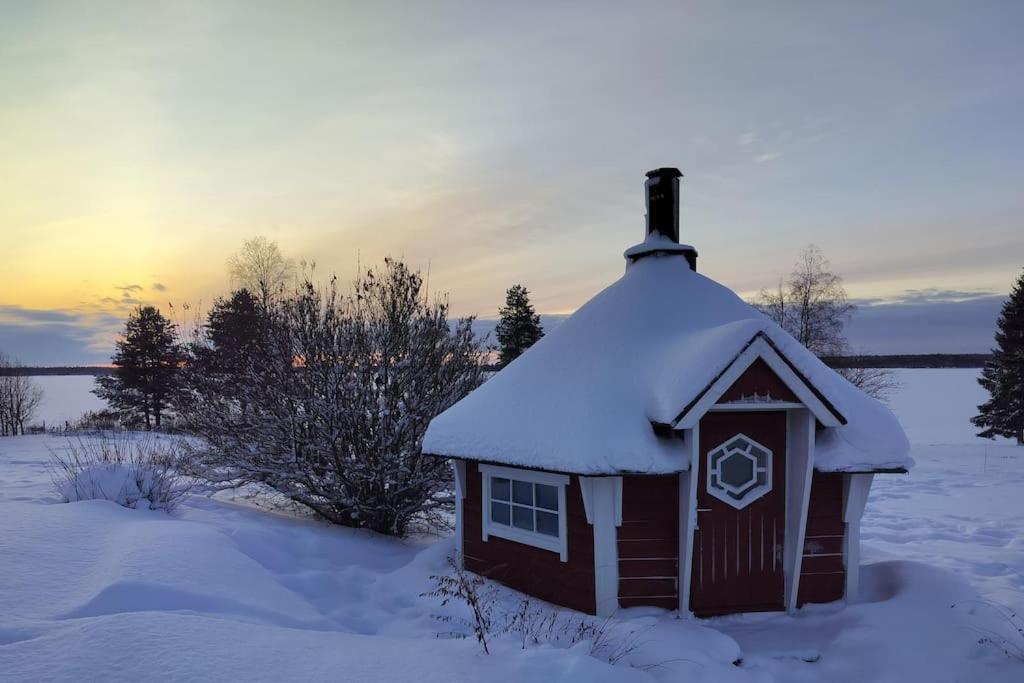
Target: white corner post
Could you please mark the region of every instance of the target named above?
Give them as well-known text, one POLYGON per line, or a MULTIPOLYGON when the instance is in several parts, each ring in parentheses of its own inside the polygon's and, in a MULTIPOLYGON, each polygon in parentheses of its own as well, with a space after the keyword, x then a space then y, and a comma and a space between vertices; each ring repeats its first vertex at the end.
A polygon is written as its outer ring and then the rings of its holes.
POLYGON ((678 611, 681 617, 693 617, 690 605, 694 532, 697 527, 697 487, 700 469, 699 434, 699 424, 683 432, 684 449, 689 459, 689 470, 679 472, 679 522, 678 565, 678 611))
POLYGON ((619 576, 617 544, 617 528, 622 524, 622 478, 609 476, 601 477, 588 477, 580 476, 579 479, 587 521, 593 526, 594 552, 595 600, 596 615, 603 617, 613 615, 619 606, 618 598, 619 576))
POLYGON ((856 602, 859 598, 860 542, 861 521, 873 479, 873 473, 851 473, 844 476, 844 495, 843 518, 846 525, 844 540, 844 558, 846 573, 845 598, 848 603, 856 602))
POLYGON ((452 460, 456 498, 455 505, 456 527, 456 543, 457 561, 459 568, 463 568, 464 562, 463 554, 464 538, 464 501, 466 494, 466 464, 464 460, 452 460))
POLYGON ((816 417, 807 409, 787 411, 786 506, 786 518, 784 548, 785 606, 788 613, 793 614, 796 609, 806 532, 809 501, 813 471, 816 417))

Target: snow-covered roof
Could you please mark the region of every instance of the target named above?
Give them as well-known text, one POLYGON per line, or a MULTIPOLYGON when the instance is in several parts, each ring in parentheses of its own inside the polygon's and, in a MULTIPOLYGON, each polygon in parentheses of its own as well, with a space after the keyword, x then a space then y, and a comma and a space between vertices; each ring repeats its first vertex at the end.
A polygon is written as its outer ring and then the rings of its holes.
POLYGON ((896 418, 886 406, 861 392, 824 364, 786 332, 725 287, 691 270, 681 255, 649 255, 629 264, 623 277, 599 293, 533 347, 431 423, 422 446, 426 453, 582 474, 639 473, 671 473, 690 467, 682 440, 656 435, 651 423, 673 424, 683 410, 723 373, 754 338, 762 335, 847 422, 818 432, 815 468, 831 472, 906 468, 910 465, 908 440, 896 418))

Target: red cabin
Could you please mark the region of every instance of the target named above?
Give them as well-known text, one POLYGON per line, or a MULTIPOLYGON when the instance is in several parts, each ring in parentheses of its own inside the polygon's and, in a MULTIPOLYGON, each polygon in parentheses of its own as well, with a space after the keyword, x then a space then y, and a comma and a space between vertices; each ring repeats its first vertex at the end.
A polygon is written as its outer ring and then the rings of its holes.
POLYGON ((699 616, 755 611, 792 611, 805 603, 857 599, 860 521, 874 473, 907 471, 907 439, 892 412, 848 383, 780 328, 727 289, 696 272, 697 250, 678 241, 679 171, 660 168, 647 174, 647 238, 625 252, 627 272, 524 354, 430 424, 423 451, 454 460, 457 486, 457 535, 460 557, 466 568, 541 599, 592 614, 607 615, 622 607, 652 605, 699 616))

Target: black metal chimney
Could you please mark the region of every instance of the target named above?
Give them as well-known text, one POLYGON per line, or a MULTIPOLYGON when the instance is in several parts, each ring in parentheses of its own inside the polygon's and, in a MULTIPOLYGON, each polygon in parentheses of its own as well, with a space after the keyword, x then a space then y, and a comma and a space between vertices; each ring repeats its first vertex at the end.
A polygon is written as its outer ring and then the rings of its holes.
POLYGON ((627 259, 632 262, 649 255, 660 254, 676 254, 684 256, 692 270, 696 270, 697 251, 691 246, 679 243, 679 214, 680 180, 684 175, 677 168, 665 167, 646 172, 645 188, 647 212, 646 217, 647 229, 645 242, 630 249, 625 254, 627 259), (661 240, 653 239, 656 233, 661 236, 661 240))
POLYGON ((676 168, 659 168, 646 173, 647 179, 645 183, 647 214, 647 235, 657 231, 677 244, 679 241, 679 203, 680 181, 683 174, 676 168))

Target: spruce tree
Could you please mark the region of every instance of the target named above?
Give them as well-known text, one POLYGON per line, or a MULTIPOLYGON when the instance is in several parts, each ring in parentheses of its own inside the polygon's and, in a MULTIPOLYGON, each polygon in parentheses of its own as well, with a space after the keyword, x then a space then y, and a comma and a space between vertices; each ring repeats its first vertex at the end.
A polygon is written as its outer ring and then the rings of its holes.
POLYGON ((112 361, 114 372, 111 376, 98 378, 94 393, 105 400, 130 423, 141 418, 147 430, 161 427, 162 417, 168 407, 175 388, 182 352, 175 340, 174 325, 153 306, 140 306, 128 317, 123 338, 117 342, 112 361))
POLYGON ((522 354, 544 335, 540 320, 529 300, 528 291, 524 286, 517 284, 507 290, 505 306, 499 310, 500 320, 496 328, 496 335, 500 344, 500 365, 503 367, 522 354))
POLYGON ((221 373, 236 374, 242 371, 259 338, 267 316, 266 312, 261 303, 249 290, 243 288, 233 292, 228 299, 217 297, 207 318, 206 329, 210 344, 210 370, 221 373))
POLYGON ((1000 436, 1016 439, 1018 444, 1024 444, 1024 273, 1015 284, 1001 311, 995 336, 996 346, 979 379, 979 383, 990 393, 990 399, 978 407, 980 414, 971 419, 973 424, 982 429, 978 436, 989 438, 1000 436))

